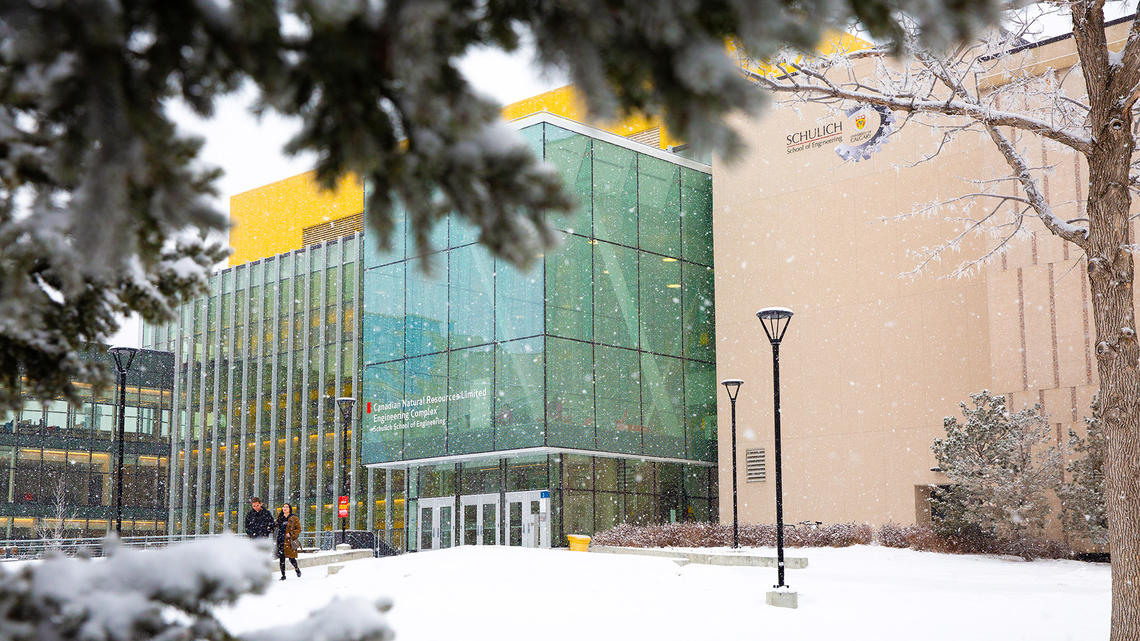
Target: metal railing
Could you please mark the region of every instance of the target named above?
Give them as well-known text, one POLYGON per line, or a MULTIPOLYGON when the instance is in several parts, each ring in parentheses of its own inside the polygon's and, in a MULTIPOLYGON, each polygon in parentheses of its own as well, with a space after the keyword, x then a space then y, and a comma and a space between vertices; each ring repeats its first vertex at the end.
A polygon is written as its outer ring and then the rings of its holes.
MULTIPOLYGON (((103 556, 104 537, 90 537, 88 538, 73 538, 13 539, 0 540, 0 560, 26 559, 39 559, 50 553, 58 553, 69 556, 83 554, 93 557, 103 556)), ((182 541, 206 538, 218 535, 153 535, 151 536, 128 536, 122 538, 121 543, 126 546, 136 548, 153 548, 162 547, 182 541)))
MULTIPOLYGON (((88 538, 0 539, 0 560, 27 560, 43 558, 47 555, 56 553, 71 556, 83 554, 92 557, 103 556, 104 537, 90 537, 88 538)), ((146 549, 164 547, 175 543, 221 536, 217 534, 199 534, 197 535, 172 535, 132 536, 122 537, 122 544, 129 547, 146 549)), ((306 550, 334 550, 339 532, 324 531, 322 532, 302 532, 299 538, 302 548, 306 550)), ((375 556, 385 556, 393 552, 377 533, 367 545, 360 545, 359 538, 355 546, 358 549, 372 549, 375 556)), ((349 542, 355 541, 350 535, 349 542)), ((368 531, 356 531, 366 534, 368 531)))

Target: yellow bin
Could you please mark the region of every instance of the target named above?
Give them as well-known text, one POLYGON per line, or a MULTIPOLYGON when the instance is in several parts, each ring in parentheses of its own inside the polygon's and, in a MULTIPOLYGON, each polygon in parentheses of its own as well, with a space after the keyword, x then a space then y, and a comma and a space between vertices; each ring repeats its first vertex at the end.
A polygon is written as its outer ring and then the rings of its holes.
POLYGON ((570 550, 584 552, 588 551, 588 547, 591 540, 591 536, 581 535, 567 535, 570 550))

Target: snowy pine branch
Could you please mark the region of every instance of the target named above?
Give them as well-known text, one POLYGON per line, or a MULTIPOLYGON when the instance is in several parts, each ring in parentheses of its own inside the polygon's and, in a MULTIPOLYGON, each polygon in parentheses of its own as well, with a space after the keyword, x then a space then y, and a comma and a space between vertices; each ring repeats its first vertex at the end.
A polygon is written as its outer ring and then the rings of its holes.
POLYGON ((235 603, 242 595, 264 592, 272 576, 267 550, 246 539, 229 536, 177 544, 159 550, 139 550, 118 546, 112 535, 108 540, 109 557, 102 559, 55 557, 10 571, 0 567, 0 638, 12 641, 261 641, 265 640, 388 641, 394 636, 384 614, 391 606, 387 600, 373 605, 358 599, 336 600, 295 625, 251 632, 238 636, 231 635, 213 616, 214 607, 235 603))

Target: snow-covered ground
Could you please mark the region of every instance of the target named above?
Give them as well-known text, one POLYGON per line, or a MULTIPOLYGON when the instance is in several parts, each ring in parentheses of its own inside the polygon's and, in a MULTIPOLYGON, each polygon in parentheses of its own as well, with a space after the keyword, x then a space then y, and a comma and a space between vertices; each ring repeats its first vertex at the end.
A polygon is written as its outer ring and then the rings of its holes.
POLYGON ((497 547, 467 547, 346 563, 341 573, 327 577, 325 567, 307 568, 303 577, 275 583, 267 594, 248 597, 218 615, 233 632, 293 621, 338 594, 368 597, 391 596, 396 604, 389 615, 399 641, 463 639, 621 640, 820 639, 895 641, 1108 639, 1110 577, 1108 565, 1063 561, 1026 562, 1009 558, 945 555, 858 545, 849 549, 792 549, 789 555, 809 557, 809 569, 788 572, 788 583, 801 594, 798 611, 765 606, 763 597, 776 578, 774 569, 694 565, 679 567, 666 558, 497 547))

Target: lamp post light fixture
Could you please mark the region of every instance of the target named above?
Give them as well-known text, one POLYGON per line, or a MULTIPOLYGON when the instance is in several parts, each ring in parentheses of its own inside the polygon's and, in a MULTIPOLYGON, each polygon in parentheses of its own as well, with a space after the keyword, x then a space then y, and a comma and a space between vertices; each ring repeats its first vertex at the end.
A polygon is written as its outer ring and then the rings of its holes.
POLYGON ((116 523, 115 532, 121 536, 124 455, 126 391, 127 375, 139 350, 132 347, 114 347, 109 350, 116 368, 119 391, 117 435, 118 443, 118 452, 116 472, 116 523))
POLYGON ((790 309, 779 307, 771 307, 758 310, 757 315, 771 344, 773 355, 774 417, 776 521, 778 584, 774 588, 785 588, 784 535, 782 485, 781 415, 779 371, 779 347, 793 313, 790 309))
MULTIPOLYGON (((342 460, 341 470, 342 482, 342 491, 341 496, 350 497, 349 468, 348 462, 349 456, 349 434, 355 401, 354 397, 337 397, 336 402, 340 410, 342 421, 342 430, 341 434, 342 450, 341 456, 342 460)), ((348 518, 347 512, 341 517, 341 532, 340 543, 347 543, 346 531, 348 518)))
POLYGON ((736 425, 736 400, 743 381, 739 379, 727 379, 721 382, 728 394, 731 405, 731 444, 732 466, 732 499, 733 521, 733 537, 732 548, 739 548, 739 539, 737 475, 737 448, 736 425))

